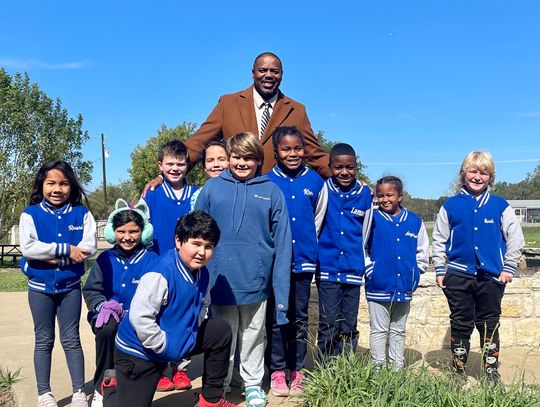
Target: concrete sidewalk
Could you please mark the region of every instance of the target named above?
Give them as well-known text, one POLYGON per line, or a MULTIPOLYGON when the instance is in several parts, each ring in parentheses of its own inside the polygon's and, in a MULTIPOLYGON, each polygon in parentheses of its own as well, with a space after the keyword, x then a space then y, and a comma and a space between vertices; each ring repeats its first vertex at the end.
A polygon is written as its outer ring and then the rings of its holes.
MULTIPOLYGON (((34 345, 33 324, 27 300, 27 292, 17 292, 15 293, 0 293, 0 368, 14 371, 21 368, 20 381, 14 387, 16 397, 20 407, 36 406, 37 394, 33 366, 33 349, 34 345)), ((540 352, 522 348, 506 349, 502 348, 500 372, 506 384, 523 373, 527 382, 540 383, 540 377, 536 377, 535 372, 540 376, 540 352)), ((58 336, 53 353, 53 362, 51 378, 51 387, 60 407, 69 405, 72 391, 67 367, 58 336)), ((194 392, 200 392, 202 369, 202 357, 194 357, 188 374, 193 378, 194 390, 182 392, 157 393, 153 403, 153 407, 192 406, 195 399, 194 392)), ((93 375, 95 352, 94 337, 85 319, 86 310, 83 304, 83 315, 81 319, 81 338, 86 361, 85 376, 88 380, 84 389, 89 396, 93 393, 91 379, 93 375)), ((440 360, 448 357, 449 350, 431 350, 424 355, 414 350, 406 350, 411 360, 423 361, 437 369, 440 360)), ((269 406, 298 406, 294 399, 280 399, 269 395, 269 406)), ((239 390, 233 388, 233 392, 227 399, 244 407, 244 402, 239 390)), ((471 370, 478 366, 480 358, 477 353, 471 352, 471 370)))
MULTIPOLYGON (((14 385, 15 395, 20 407, 31 407, 36 405, 37 393, 33 364, 34 335, 32 318, 28 304, 26 292, 15 292, 11 293, 0 293, 0 368, 7 369, 14 371, 21 368, 20 381, 14 385)), ((193 406, 195 399, 195 393, 201 392, 202 356, 193 357, 188 373, 193 379, 193 389, 189 391, 176 391, 156 394, 153 407, 193 406)), ((51 387, 59 406, 66 406, 70 404, 72 391, 70 378, 57 331, 55 346, 53 352, 53 357, 51 379, 51 387)), ((85 387, 86 394, 90 396, 93 392, 92 378, 95 364, 95 347, 94 336, 86 319, 86 308, 83 302, 83 310, 81 318, 80 333, 85 359, 85 376, 87 380, 85 387)), ((297 405, 292 400, 276 398, 269 395, 269 406, 288 406, 297 405)), ((227 398, 232 402, 245 406, 244 399, 239 389, 233 387, 233 391, 227 398)))

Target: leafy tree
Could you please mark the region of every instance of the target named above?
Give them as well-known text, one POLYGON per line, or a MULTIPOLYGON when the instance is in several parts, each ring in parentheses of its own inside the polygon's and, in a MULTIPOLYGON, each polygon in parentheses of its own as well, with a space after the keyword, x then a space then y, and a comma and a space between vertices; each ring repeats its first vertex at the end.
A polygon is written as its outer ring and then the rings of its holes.
MULTIPOLYGON (((320 130, 315 135, 318 141, 322 148, 325 152, 329 153, 334 145, 338 144, 338 142, 329 140, 325 137, 325 132, 320 130)), ((362 163, 357 155, 356 159, 357 165, 357 178, 366 182, 366 183, 370 183, 369 177, 364 173, 367 166, 362 163)))
POLYGON ((49 160, 62 159, 70 163, 83 184, 91 180, 92 163, 83 159, 81 151, 82 146, 89 138, 87 132, 82 130, 83 119, 80 114, 75 118, 69 117, 67 110, 63 108, 60 99, 53 100, 40 90, 36 83, 31 83, 28 74, 17 73, 12 77, 4 69, 0 69, 0 175, 0 239, 4 236, 17 220, 21 211, 27 203, 32 182, 40 166, 49 160))
MULTIPOLYGON (((174 139, 177 139, 184 142, 192 135, 195 129, 195 124, 187 122, 185 122, 173 128, 169 128, 164 124, 158 131, 157 136, 148 139, 145 145, 138 145, 131 154, 132 166, 129 171, 135 190, 142 191, 147 182, 156 177, 159 171, 158 162, 158 154, 161 145, 174 139)), ((187 177, 188 182, 193 184, 200 185, 204 184, 206 178, 203 171, 199 165, 190 171, 187 177)))
POLYGON ((102 185, 95 190, 88 194, 88 199, 94 218, 102 220, 107 219, 114 206, 116 200, 120 198, 125 200, 129 203, 136 203, 141 192, 136 189, 131 181, 123 181, 116 185, 110 184, 107 185, 107 206, 105 204, 102 185))
POLYGON ((517 183, 499 182, 495 183, 493 190, 494 193, 510 200, 516 200, 520 199, 525 200, 540 199, 540 164, 538 164, 536 168, 530 173, 528 173, 525 179, 517 183))
POLYGON ((408 209, 420 216, 424 221, 434 221, 437 213, 440 207, 437 200, 433 199, 413 198, 408 192, 404 191, 403 196, 403 205, 408 209))

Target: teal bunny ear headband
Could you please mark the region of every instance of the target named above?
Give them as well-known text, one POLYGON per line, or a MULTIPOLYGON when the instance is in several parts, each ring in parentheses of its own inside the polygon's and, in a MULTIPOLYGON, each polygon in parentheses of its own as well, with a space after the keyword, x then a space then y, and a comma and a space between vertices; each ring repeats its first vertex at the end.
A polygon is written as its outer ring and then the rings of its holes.
POLYGON ((126 210, 132 210, 141 215, 144 221, 144 226, 142 232, 141 241, 144 246, 149 246, 153 240, 153 226, 150 224, 148 215, 149 209, 145 201, 140 199, 134 207, 130 206, 124 199, 118 199, 115 204, 115 209, 109 216, 104 231, 104 236, 107 242, 112 244, 116 243, 116 240, 112 222, 115 215, 120 212, 126 210))

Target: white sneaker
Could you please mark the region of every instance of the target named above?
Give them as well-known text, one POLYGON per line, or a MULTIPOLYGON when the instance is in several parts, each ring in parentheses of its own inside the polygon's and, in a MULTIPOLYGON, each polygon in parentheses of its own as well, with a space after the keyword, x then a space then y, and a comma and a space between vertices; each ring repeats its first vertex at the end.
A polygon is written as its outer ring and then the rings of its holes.
POLYGON ((81 390, 78 390, 77 392, 73 394, 71 401, 71 406, 74 407, 88 407, 88 405, 85 393, 81 390))
POLYGON ((57 404, 52 393, 48 392, 38 397, 37 407, 57 407, 57 404))
POLYGON ((96 389, 95 391, 92 398, 91 405, 93 407, 103 407, 103 397, 96 389))

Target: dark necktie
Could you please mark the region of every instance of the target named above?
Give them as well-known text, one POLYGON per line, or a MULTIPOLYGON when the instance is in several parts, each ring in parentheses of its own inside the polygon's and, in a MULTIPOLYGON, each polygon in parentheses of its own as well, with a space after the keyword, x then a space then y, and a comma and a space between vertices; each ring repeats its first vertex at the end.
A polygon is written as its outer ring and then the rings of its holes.
POLYGON ((264 108, 261 119, 260 133, 260 137, 261 139, 264 134, 267 126, 270 119, 270 110, 269 112, 270 106, 271 106, 269 102, 266 102, 263 104, 264 108))

